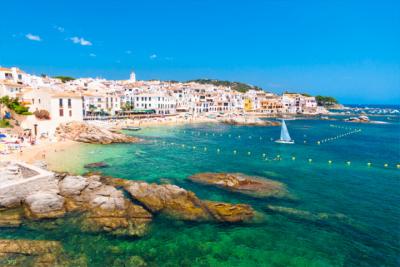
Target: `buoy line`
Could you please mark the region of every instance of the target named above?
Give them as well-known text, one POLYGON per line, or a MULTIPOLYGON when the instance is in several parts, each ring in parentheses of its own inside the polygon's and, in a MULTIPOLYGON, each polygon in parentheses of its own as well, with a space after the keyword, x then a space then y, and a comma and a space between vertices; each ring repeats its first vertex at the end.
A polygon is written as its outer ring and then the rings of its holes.
POLYGON ((337 140, 348 136, 354 134, 362 132, 362 129, 357 128, 345 127, 334 125, 331 124, 330 127, 335 128, 347 130, 351 130, 350 131, 343 133, 339 134, 339 135, 323 139, 317 141, 316 143, 319 145, 323 143, 325 143, 337 140))
MULTIPOLYGON (((169 145, 184 149, 189 149, 193 152, 197 151, 199 152, 208 153, 209 151, 212 153, 216 153, 216 155, 222 155, 220 154, 237 156, 240 155, 248 157, 256 157, 262 160, 267 161, 281 161, 285 160, 296 161, 303 161, 311 165, 316 163, 313 158, 307 157, 303 159, 299 158, 294 155, 286 157, 283 157, 279 154, 274 156, 268 157, 269 153, 260 153, 259 156, 251 151, 242 151, 242 153, 239 153, 239 150, 235 149, 230 153, 228 153, 220 148, 216 148, 214 152, 206 146, 196 146, 184 144, 180 144, 173 142, 169 142, 163 141, 162 144, 165 145, 169 145)), ((369 168, 372 167, 376 167, 380 166, 386 169, 400 169, 400 163, 395 164, 383 163, 378 164, 374 164, 369 161, 364 165, 369 168)), ((352 161, 348 160, 346 161, 342 161, 341 165, 342 164, 347 167, 350 167, 354 165, 352 161)), ((326 163, 331 166, 337 163, 332 160, 327 160, 326 163)), ((359 165, 358 161, 355 165, 359 165)), ((157 141, 154 143, 158 143, 157 141)))

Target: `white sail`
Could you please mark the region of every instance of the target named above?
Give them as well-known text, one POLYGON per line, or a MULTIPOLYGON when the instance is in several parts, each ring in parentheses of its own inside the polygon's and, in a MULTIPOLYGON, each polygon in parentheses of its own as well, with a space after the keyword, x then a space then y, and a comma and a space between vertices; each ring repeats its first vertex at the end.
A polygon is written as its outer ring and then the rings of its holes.
POLYGON ((282 125, 281 129, 280 140, 287 141, 291 141, 291 138, 288 131, 286 124, 284 120, 282 120, 282 125))

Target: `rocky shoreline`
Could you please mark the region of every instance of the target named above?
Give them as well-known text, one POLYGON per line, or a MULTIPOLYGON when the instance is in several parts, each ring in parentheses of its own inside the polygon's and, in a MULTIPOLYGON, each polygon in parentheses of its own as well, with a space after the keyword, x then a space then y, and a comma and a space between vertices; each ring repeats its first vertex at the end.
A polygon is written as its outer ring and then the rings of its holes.
POLYGON ((94 144, 101 144, 124 143, 132 143, 139 142, 141 139, 134 137, 130 136, 93 125, 88 123, 80 122, 69 122, 71 123, 61 124, 56 130, 56 134, 57 138, 62 140, 66 139, 79 142, 94 144))
POLYGON ((149 224, 154 216, 162 214, 172 219, 193 221, 238 222, 249 222, 255 217, 256 213, 248 204, 234 204, 201 200, 193 193, 175 185, 165 184, 161 185, 157 184, 104 177, 98 175, 80 176, 75 176, 64 174, 56 174, 54 178, 58 188, 53 185, 35 192, 28 193, 22 200, 2 198, 0 205, 0 226, 18 226, 24 223, 24 220, 36 220, 61 218, 70 213, 78 215, 81 229, 90 232, 108 232, 115 235, 142 236, 147 233, 149 224), (125 191, 134 201, 126 196, 125 191))

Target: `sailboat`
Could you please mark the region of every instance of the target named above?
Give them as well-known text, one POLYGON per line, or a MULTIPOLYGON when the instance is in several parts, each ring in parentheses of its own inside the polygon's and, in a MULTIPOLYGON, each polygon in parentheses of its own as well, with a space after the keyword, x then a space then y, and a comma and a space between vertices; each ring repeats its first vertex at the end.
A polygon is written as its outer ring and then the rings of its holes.
POLYGON ((294 144, 294 140, 292 140, 290 136, 286 125, 285 120, 282 119, 282 124, 281 128, 280 139, 279 139, 275 141, 276 143, 287 144, 294 144))

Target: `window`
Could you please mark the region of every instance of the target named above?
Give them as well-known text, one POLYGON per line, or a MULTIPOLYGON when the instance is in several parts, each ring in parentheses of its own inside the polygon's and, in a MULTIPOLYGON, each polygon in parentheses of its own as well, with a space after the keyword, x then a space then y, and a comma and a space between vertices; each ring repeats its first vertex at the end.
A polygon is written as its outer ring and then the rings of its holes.
POLYGON ((35 104, 35 99, 32 99, 32 104, 35 104))
POLYGON ((63 109, 59 109, 59 116, 61 117, 65 116, 64 115, 63 109))
POLYGON ((72 103, 71 99, 68 99, 68 108, 71 108, 72 107, 72 103))
POLYGON ((41 102, 41 99, 39 97, 38 101, 40 105, 41 102))
POLYGON ((72 117, 72 110, 69 110, 69 116, 72 117))
POLYGON ((62 108, 63 106, 63 99, 59 99, 59 107, 62 108))

